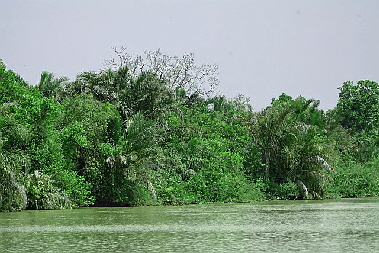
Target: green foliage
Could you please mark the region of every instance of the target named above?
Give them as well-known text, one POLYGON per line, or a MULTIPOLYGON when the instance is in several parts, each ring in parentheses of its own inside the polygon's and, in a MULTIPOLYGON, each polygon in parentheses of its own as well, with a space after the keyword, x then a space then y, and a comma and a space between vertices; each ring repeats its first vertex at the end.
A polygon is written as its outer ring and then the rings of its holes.
POLYGON ((2 141, 0 136, 0 197, 0 211, 17 211, 25 209, 27 206, 27 201, 26 190, 22 182, 23 179, 21 171, 23 166, 27 166, 28 159, 22 155, 15 154, 11 154, 3 150, 1 144, 2 141))
POLYGON ((227 106, 225 100, 212 99, 192 106, 182 106, 177 108, 177 112, 169 115, 168 122, 169 134, 167 144, 176 161, 174 169, 170 170, 166 176, 172 180, 160 194, 165 201, 171 202, 198 203, 208 202, 251 201, 263 198, 259 184, 254 184, 245 177, 243 164, 245 160, 243 156, 245 147, 250 141, 247 129, 239 125, 238 112, 234 110, 232 105, 227 106), (214 110, 208 111, 207 106, 208 102, 214 102, 214 110))
POLYGON ((283 183, 277 184, 272 184, 271 186, 272 188, 266 193, 267 195, 266 197, 269 199, 289 199, 291 200, 300 198, 298 197, 306 198, 304 194, 297 183, 293 181, 288 181, 283 183))
POLYGON ((37 87, 39 91, 44 97, 49 97, 47 98, 54 97, 55 101, 60 101, 63 99, 64 95, 65 85, 69 82, 68 78, 65 77, 55 78, 53 73, 48 73, 50 72, 43 71, 41 74, 40 81, 37 87))
POLYGON ((340 91, 339 98, 336 109, 336 116, 343 127, 350 129, 356 132, 367 130, 377 129, 379 125, 379 87, 377 82, 366 80, 361 80, 355 85, 351 82, 345 82, 343 86, 339 87, 340 91))
POLYGON ((94 100, 92 96, 88 95, 81 95, 66 99, 62 102, 63 108, 63 114, 60 123, 64 127, 59 134, 62 141, 62 150, 67 166, 85 179, 92 187, 92 194, 96 199, 102 190, 104 192, 104 184, 109 183, 106 176, 108 172, 107 169, 106 159, 111 156, 116 148, 114 146, 118 141, 118 139, 121 134, 121 120, 119 114, 112 104, 104 104, 94 100))
POLYGON ((135 79, 129 85, 126 90, 126 95, 124 103, 126 107, 130 109, 132 114, 138 113, 142 113, 146 116, 152 118, 157 118, 160 114, 164 113, 173 102, 173 95, 165 84, 164 80, 160 79, 154 74, 150 72, 143 72, 135 79))
POLYGON ((107 174, 104 176, 108 183, 107 190, 102 190, 102 195, 99 201, 104 204, 106 203, 120 205, 124 204, 133 205, 143 202, 142 200, 149 202, 156 200, 156 191, 152 183, 154 171, 160 168, 162 161, 162 149, 159 144, 162 140, 163 130, 156 122, 140 114, 135 114, 127 123, 124 136, 120 140, 114 151, 109 153, 110 154, 106 161, 107 174))
POLYGON ((307 100, 301 96, 294 100, 290 96, 283 94, 278 100, 274 99, 271 105, 261 112, 257 113, 252 125, 251 130, 257 147, 261 150, 262 158, 262 167, 255 173, 260 177, 265 179, 271 186, 268 193, 279 198, 287 198, 291 195, 295 195, 295 198, 308 198, 308 192, 315 198, 320 198, 324 197, 324 183, 328 180, 330 168, 327 161, 334 158, 334 142, 328 138, 325 130, 326 119, 322 111, 317 109, 318 101, 312 100, 307 100), (297 183, 298 187, 294 187, 297 183))
POLYGON ((338 197, 354 197, 375 196, 379 196, 379 171, 378 167, 379 163, 379 159, 377 158, 373 160, 362 164, 360 164, 352 161, 339 164, 333 177, 333 183, 328 190, 329 190, 331 196, 338 197))
POLYGON ((38 171, 34 171, 34 173, 29 175, 26 181, 26 186, 28 194, 28 208, 35 209, 66 209, 71 208, 76 204, 70 200, 68 196, 58 188, 54 184, 54 182, 49 175, 42 174, 38 171))
POLYGON ((261 112, 253 112, 248 99, 241 95, 229 100, 222 96, 214 96, 217 82, 215 65, 195 66, 192 53, 181 58, 167 56, 158 51, 146 52, 144 56, 131 57, 122 50, 116 52, 121 62, 109 61, 111 68, 98 72, 81 72, 73 83, 66 78, 56 78, 52 73, 43 72, 37 88, 30 86, 0 62, 0 211, 13 211, 25 209, 58 209, 92 205, 105 205, 126 206, 173 203, 246 202, 267 199, 298 199, 379 195, 378 153, 379 135, 378 111, 379 91, 377 83, 371 81, 347 82, 342 86, 338 106, 326 114, 318 108, 318 101, 301 97, 294 99, 284 93, 261 112))
POLYGON ((5 65, 1 64, 3 65, 0 65, 0 104, 16 102, 20 99, 22 98, 25 93, 25 88, 27 87, 27 83, 18 75, 11 70, 6 70, 5 65))
POLYGON ((336 108, 330 112, 331 116, 345 128, 348 130, 352 138, 355 148, 350 149, 349 154, 359 162, 368 162, 379 154, 378 143, 379 145, 379 87, 377 82, 366 80, 360 80, 355 86, 353 82, 345 82, 343 86, 339 87, 340 91, 339 98, 336 108))
POLYGON ((89 185, 71 172, 64 158, 62 147, 62 138, 60 138, 60 119, 62 115, 61 106, 51 99, 43 98, 36 88, 29 87, 16 75, 10 71, 2 72, 4 86, 9 88, 1 94, 13 102, 4 101, 0 106, 0 131, 3 172, 2 182, 4 193, 9 204, 8 209, 17 210, 27 208, 35 208, 29 199, 35 198, 35 192, 41 191, 45 193, 41 198, 44 204, 40 204, 40 208, 60 208, 68 205, 84 205, 92 203, 88 190, 89 185), (42 171, 44 176, 39 188, 29 187, 31 180, 29 173, 30 168, 36 171, 42 171), (64 201, 61 196, 68 196, 71 200, 64 201), (15 198, 20 201, 14 202, 15 198))

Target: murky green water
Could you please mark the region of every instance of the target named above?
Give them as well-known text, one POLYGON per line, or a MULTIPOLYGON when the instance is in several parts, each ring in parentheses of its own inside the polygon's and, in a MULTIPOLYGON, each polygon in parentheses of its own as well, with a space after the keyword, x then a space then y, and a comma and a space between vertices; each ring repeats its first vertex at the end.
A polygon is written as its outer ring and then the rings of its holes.
POLYGON ((89 208, 55 211, 25 211, 17 213, 0 213, 0 252, 288 252, 292 251, 303 252, 379 252, 379 198, 366 198, 320 201, 279 201, 248 204, 224 204, 120 208, 89 208))

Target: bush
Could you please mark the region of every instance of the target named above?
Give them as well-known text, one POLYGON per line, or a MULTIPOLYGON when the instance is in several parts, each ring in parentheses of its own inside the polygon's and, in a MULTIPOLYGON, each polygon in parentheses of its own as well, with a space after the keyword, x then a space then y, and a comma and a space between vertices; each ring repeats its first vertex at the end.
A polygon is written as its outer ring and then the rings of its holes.
POLYGON ((14 173, 11 171, 2 170, 0 167, 1 172, 0 173, 1 180, 0 189, 0 211, 19 211, 25 209, 27 205, 27 199, 25 187, 18 181, 14 173))
POLYGON ((344 163, 337 166, 336 171, 333 175, 333 183, 329 187, 328 191, 330 195, 334 196, 345 197, 354 197, 375 196, 379 195, 379 171, 378 167, 379 163, 379 159, 377 158, 371 161, 361 164, 353 162, 344 163))
POLYGON ((28 204, 28 209, 63 209, 72 208, 75 204, 69 200, 65 193, 58 188, 54 186, 54 182, 49 175, 43 174, 38 171, 34 171, 34 173, 29 175, 26 185, 27 186, 28 204))
POLYGON ((0 211, 19 211, 25 209, 27 205, 27 201, 26 190, 22 182, 23 175, 20 172, 21 168, 26 164, 28 159, 21 155, 11 154, 3 151, 1 146, 2 140, 0 137, 0 211))
POLYGON ((267 194, 267 198, 270 199, 281 199, 285 200, 292 199, 297 199, 300 195, 301 197, 301 192, 299 191, 299 187, 296 183, 292 181, 289 181, 284 183, 278 184, 272 184, 267 194))

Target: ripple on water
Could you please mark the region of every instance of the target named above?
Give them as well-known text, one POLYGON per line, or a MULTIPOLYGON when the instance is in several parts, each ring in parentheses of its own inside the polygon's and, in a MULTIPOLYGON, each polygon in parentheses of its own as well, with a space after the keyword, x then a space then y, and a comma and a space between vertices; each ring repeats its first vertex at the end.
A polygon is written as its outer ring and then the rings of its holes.
POLYGON ((223 204, 171 207, 105 208, 94 208, 54 211, 34 211, 0 215, 0 252, 142 252, 263 252, 288 252, 292 251, 309 252, 379 252, 379 200, 362 200, 274 202, 247 204, 223 204))

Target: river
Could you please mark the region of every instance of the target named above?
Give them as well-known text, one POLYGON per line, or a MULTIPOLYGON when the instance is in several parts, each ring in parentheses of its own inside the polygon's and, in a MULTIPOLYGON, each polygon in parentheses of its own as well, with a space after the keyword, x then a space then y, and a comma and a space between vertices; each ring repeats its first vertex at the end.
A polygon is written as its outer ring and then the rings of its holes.
POLYGON ((111 207, 83 208, 70 210, 26 211, 11 213, 0 213, 0 252, 296 252, 379 252, 379 198, 359 198, 317 201, 272 201, 247 204, 216 204, 173 206, 122 207, 111 207))

